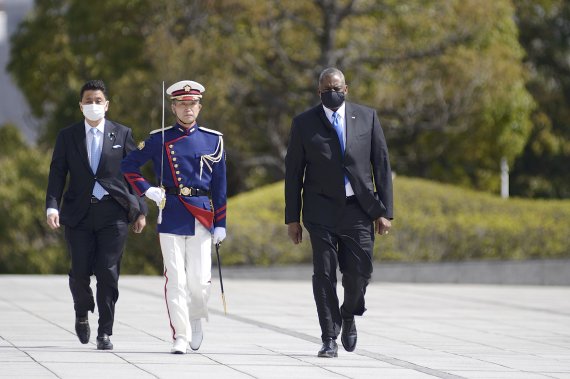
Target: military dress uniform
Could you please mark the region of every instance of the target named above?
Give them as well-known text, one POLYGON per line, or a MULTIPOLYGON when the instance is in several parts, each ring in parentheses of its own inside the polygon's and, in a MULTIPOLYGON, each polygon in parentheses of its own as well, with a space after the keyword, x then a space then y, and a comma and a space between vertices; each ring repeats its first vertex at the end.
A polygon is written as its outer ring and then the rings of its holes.
POLYGON ((166 203, 164 208, 162 221, 158 226, 158 232, 182 235, 195 235, 195 219, 209 231, 213 231, 213 227, 226 227, 226 170, 222 134, 216 131, 201 127, 197 125, 187 130, 177 124, 164 129, 164 149, 162 145, 162 136, 161 129, 152 131, 148 139, 140 144, 123 162, 122 169, 127 180, 141 197, 152 185, 141 175, 140 167, 148 161, 152 160, 156 177, 160 179, 161 153, 163 153, 163 183, 166 193, 166 203))
MULTIPOLYGON (((186 129, 178 123, 172 126, 152 131, 149 137, 125 158, 122 163, 123 174, 138 195, 142 196, 152 186, 141 174, 140 167, 148 161, 152 160, 157 181, 162 175, 162 184, 166 194, 161 223, 157 225, 164 262, 165 294, 173 340, 189 341, 189 336, 191 321, 208 318, 207 305, 210 293, 211 269, 211 253, 212 233, 216 227, 226 228, 226 169, 222 133, 196 125, 186 129)), ((193 89, 186 87, 186 94, 193 89)), ((169 94, 174 91, 169 88, 169 94)))

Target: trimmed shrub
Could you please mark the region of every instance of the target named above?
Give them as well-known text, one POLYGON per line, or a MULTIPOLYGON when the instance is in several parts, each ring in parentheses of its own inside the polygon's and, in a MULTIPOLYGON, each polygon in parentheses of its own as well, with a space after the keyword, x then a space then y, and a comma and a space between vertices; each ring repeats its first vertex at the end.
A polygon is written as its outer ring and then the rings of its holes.
MULTIPOLYGON (((375 247, 375 259, 385 261, 457 261, 491 259, 502 260, 515 260, 549 258, 568 258, 570 242, 570 201, 549 200, 503 199, 497 196, 419 179, 396 177, 394 184, 395 206, 395 218, 391 232, 386 236, 377 236, 375 247)), ((228 237, 223 246, 224 264, 251 264, 266 265, 311 262, 310 240, 305 230, 302 245, 295 245, 288 239, 287 228, 284 224, 284 196, 283 181, 231 198, 228 207, 228 237)))

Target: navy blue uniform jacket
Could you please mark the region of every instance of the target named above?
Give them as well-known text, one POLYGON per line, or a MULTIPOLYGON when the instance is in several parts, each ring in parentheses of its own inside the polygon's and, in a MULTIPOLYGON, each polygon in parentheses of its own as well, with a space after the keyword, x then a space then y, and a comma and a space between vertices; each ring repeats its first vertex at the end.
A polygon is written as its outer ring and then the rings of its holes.
POLYGON ((128 181, 141 197, 149 187, 159 185, 162 164, 163 186, 170 188, 192 188, 210 192, 211 202, 209 196, 186 196, 179 194, 167 194, 165 207, 163 211, 162 223, 158 225, 158 232, 182 235, 195 235, 195 219, 211 231, 215 227, 226 227, 226 168, 222 134, 216 131, 200 127, 196 125, 186 130, 178 124, 164 129, 164 146, 162 146, 161 128, 150 133, 149 138, 123 160, 122 170, 128 181), (153 185, 142 176, 140 167, 150 160, 152 160, 157 181, 153 185))

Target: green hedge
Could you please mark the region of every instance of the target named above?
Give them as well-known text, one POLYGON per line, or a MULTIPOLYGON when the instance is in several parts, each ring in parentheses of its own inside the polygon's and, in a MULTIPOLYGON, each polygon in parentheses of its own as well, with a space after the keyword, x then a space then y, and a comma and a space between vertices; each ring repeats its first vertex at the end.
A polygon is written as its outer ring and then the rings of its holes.
MULTIPOLYGON (((375 259, 387 261, 455 261, 489 259, 514 260, 545 258, 570 258, 570 201, 554 201, 515 199, 505 199, 492 195, 419 179, 396 177, 394 182, 395 218, 390 235, 377 238, 375 246, 375 259)), ((228 205, 228 237, 223 246, 224 264, 255 264, 264 265, 311 262, 309 236, 305 230, 303 244, 295 246, 288 239, 284 218, 283 181, 231 198, 228 205)))
MULTIPOLYGON (((492 195, 465 190, 458 187, 423 180, 397 177, 395 181, 395 218, 391 233, 378 239, 375 245, 375 259, 389 261, 442 261, 488 259, 568 258, 570 242, 570 201, 504 200, 492 195)), ((13 137, 11 142, 6 143, 7 150, 0 152, 0 257, 0 273, 66 273, 69 266, 62 230, 50 231, 45 221, 45 189, 51 153, 25 148, 22 142, 13 137)), ((231 198, 228 205, 228 237, 221 249, 224 265, 308 263, 312 260, 307 232, 301 245, 294 245, 289 241, 284 220, 283 182, 280 182, 231 198)), ((146 230, 141 234, 130 233, 122 265, 122 273, 135 274, 160 274, 162 270, 162 258, 156 232, 156 207, 149 202, 151 212, 146 230)), ((9 129, 0 129, 0 138, 9 142, 9 129)))

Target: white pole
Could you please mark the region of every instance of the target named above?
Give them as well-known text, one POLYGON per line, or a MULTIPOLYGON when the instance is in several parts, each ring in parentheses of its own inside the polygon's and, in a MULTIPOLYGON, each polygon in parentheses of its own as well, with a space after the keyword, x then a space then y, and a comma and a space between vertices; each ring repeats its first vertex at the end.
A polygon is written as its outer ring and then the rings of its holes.
POLYGON ((6 44, 8 41, 8 23, 7 16, 6 12, 0 9, 0 45, 6 44))
POLYGON ((500 164, 501 168, 501 197, 505 199, 510 197, 509 196, 509 170, 508 163, 506 157, 502 157, 501 160, 500 164))

